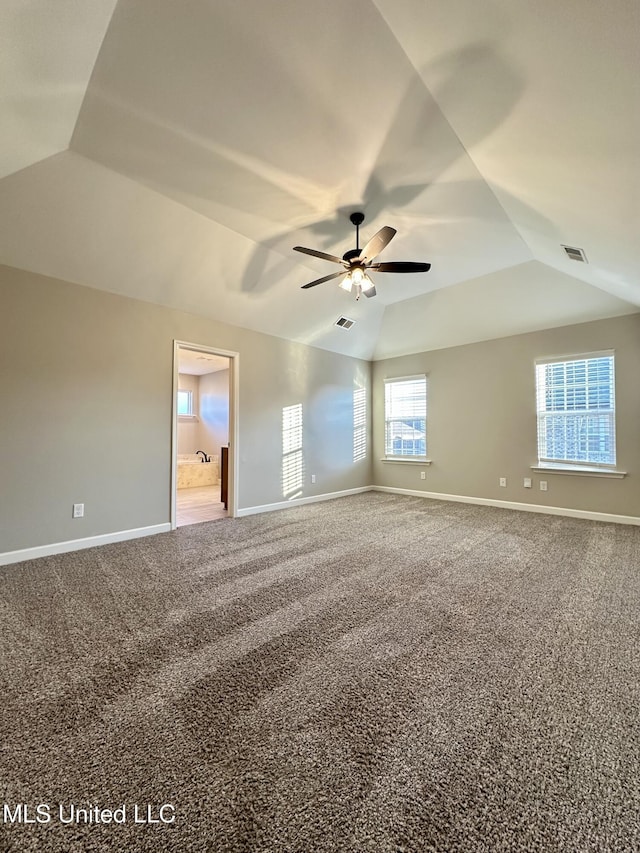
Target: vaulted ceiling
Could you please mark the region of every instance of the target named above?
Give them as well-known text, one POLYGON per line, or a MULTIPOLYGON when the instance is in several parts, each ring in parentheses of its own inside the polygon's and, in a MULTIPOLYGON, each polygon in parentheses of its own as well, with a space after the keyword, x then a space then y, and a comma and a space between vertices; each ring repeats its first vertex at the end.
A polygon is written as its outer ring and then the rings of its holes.
POLYGON ((3 0, 0 10, 0 263, 151 301, 358 357, 377 358, 640 311, 640 7, 635 0, 538 0, 326 0, 321 4, 303 0, 44 0, 3 0), (298 244, 340 256, 355 244, 349 213, 364 210, 361 243, 386 224, 399 231, 380 260, 429 260, 432 271, 417 275, 374 274, 378 296, 358 301, 331 282, 304 291, 299 286, 336 270, 330 263, 291 251, 298 244), (582 247, 587 265, 568 259, 561 245, 582 247), (348 332, 333 325, 341 314, 357 321, 348 332))

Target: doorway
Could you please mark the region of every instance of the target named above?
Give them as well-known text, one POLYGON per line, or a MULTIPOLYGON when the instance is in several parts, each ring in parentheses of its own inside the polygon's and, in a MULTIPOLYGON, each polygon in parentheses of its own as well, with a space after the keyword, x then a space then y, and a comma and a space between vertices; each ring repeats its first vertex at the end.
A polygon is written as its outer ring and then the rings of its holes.
POLYGON ((238 353, 181 341, 174 341, 171 518, 171 529, 191 524, 231 517, 237 515, 236 462, 238 353))

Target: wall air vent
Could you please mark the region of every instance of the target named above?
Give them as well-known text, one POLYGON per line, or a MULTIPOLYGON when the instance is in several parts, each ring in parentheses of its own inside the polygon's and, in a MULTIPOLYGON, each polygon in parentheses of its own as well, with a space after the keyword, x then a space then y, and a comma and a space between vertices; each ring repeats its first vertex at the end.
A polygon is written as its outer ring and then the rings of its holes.
POLYGON ((347 318, 343 316, 338 319, 335 323, 336 326, 343 328, 348 330, 354 325, 355 321, 351 319, 347 318))
POLYGON ((575 261, 584 263, 588 263, 584 250, 579 248, 562 245, 562 247, 569 258, 575 261))

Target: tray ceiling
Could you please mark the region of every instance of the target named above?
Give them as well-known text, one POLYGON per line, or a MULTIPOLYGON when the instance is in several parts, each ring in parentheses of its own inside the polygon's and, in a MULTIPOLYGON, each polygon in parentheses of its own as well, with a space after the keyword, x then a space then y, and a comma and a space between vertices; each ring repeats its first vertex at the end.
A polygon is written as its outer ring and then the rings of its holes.
POLYGON ((364 358, 376 358, 640 311, 639 203, 640 199, 640 61, 636 43, 640 14, 633 0, 615 0, 612 4, 495 2, 394 0, 330 0, 323 4, 266 1, 132 0, 56 3, 56 16, 44 2, 3 4, 2 29, 12 48, 4 53, 3 154, 0 187, 0 262, 212 317, 223 321, 364 358), (356 302, 333 282, 302 292, 300 284, 333 271, 327 263, 291 252, 297 244, 340 255, 354 246, 349 212, 365 211, 364 240, 384 224, 399 230, 383 260, 428 260, 433 266, 427 275, 376 275, 377 298, 356 302), (585 249, 589 265, 567 259, 562 243, 585 249), (358 321, 348 333, 333 324, 342 313, 358 321))

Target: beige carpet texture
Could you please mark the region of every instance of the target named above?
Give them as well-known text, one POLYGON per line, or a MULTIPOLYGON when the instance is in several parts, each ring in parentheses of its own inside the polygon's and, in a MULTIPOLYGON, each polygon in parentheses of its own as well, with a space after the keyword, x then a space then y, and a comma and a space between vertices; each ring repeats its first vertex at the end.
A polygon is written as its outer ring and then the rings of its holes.
POLYGON ((640 851, 640 528, 379 493, 364 494, 262 515, 203 523, 158 536, 26 562, 0 569, 0 809, 0 851, 47 853, 114 851, 125 853, 397 853, 526 851, 640 851))

